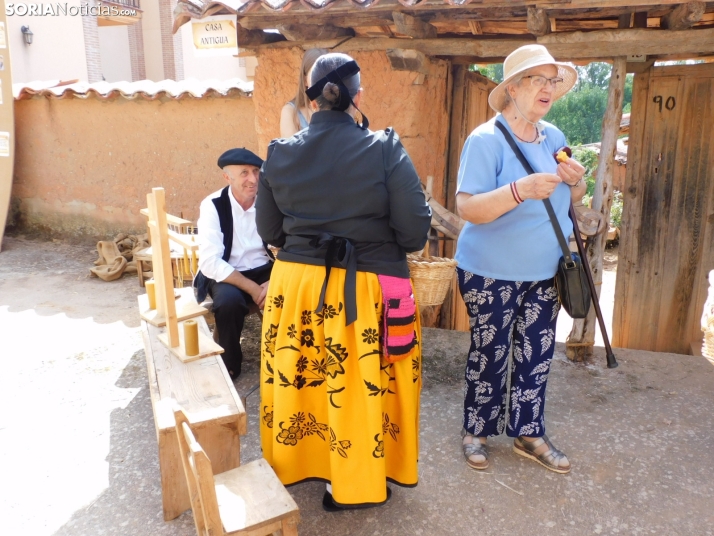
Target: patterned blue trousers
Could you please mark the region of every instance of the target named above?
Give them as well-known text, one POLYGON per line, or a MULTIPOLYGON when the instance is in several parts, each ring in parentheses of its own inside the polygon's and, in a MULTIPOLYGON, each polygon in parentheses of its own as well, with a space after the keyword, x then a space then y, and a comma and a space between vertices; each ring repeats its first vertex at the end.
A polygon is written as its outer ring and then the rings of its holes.
POLYGON ((506 434, 511 437, 525 436, 540 437, 545 433, 544 412, 546 384, 555 346, 555 327, 560 306, 553 279, 533 282, 516 282, 486 278, 457 268, 460 290, 469 312, 471 329, 471 343, 465 372, 464 429, 478 437, 489 437, 502 434, 506 425, 506 398, 507 368, 509 349, 513 343, 513 358, 511 372, 510 405, 506 434))

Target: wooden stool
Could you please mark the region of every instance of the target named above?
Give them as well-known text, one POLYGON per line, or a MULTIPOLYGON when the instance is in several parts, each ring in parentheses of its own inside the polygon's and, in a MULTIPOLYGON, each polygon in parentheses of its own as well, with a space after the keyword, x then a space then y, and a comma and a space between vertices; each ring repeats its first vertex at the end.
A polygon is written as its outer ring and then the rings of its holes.
POLYGON ((297 524, 299 520, 299 509, 264 458, 214 476, 209 458, 195 438, 183 409, 177 408, 174 412, 179 448, 191 500, 197 534, 266 536, 275 533, 285 536, 297 536, 297 524))

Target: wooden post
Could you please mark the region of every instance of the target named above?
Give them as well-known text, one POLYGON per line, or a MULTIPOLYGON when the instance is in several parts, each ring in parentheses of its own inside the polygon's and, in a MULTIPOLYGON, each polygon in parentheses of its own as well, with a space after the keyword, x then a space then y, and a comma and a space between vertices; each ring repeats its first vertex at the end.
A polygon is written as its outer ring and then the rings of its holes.
MULTIPOLYGON (((614 58, 609 87, 607 109, 603 119, 601 147, 594 194, 591 207, 599 212, 604 216, 606 222, 610 222, 610 211, 613 199, 613 176, 616 147, 622 113, 626 72, 626 57, 622 56, 614 58)), ((566 354, 572 361, 581 361, 591 354, 594 345, 596 321, 594 307, 591 307, 587 319, 574 320, 572 329, 566 341, 566 354)), ((590 268, 599 298, 601 287, 604 252, 608 233, 601 233, 592 239, 587 252, 590 268)))
POLYGON ((155 289, 158 314, 166 319, 169 348, 173 348, 179 346, 179 335, 171 265, 170 251, 165 204, 165 192, 163 188, 153 188, 152 193, 147 195, 147 201, 149 212, 149 227, 152 238, 152 263, 155 282, 155 289))

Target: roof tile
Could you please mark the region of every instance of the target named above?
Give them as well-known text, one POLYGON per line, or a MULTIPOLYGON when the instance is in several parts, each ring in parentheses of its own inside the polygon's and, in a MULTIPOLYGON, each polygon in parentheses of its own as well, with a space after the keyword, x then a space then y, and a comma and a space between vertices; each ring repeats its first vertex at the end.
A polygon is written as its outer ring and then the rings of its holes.
POLYGON ((38 95, 56 99, 69 98, 87 98, 91 96, 102 99, 121 97, 128 99, 142 98, 152 100, 162 97, 177 99, 188 97, 201 98, 212 93, 226 95, 235 89, 245 96, 252 96, 253 88, 253 82, 247 82, 237 78, 226 80, 204 80, 190 79, 181 81, 165 80, 158 82, 147 80, 132 82, 101 82, 93 83, 81 82, 67 83, 59 80, 41 81, 13 84, 13 95, 16 100, 28 99, 38 95))

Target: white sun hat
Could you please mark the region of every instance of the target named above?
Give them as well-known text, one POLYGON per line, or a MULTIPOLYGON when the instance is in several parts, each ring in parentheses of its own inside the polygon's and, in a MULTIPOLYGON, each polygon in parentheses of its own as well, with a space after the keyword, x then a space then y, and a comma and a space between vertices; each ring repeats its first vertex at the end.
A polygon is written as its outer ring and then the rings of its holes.
POLYGON ((531 68, 543 65, 554 65, 558 70, 558 77, 563 78, 563 82, 554 89, 553 100, 554 102, 567 93, 577 82, 577 72, 571 64, 555 61, 544 45, 530 44, 520 47, 507 56, 504 62, 504 79, 490 94, 488 100, 490 107, 497 112, 501 112, 505 104, 506 96, 506 88, 509 83, 520 74, 531 68))

